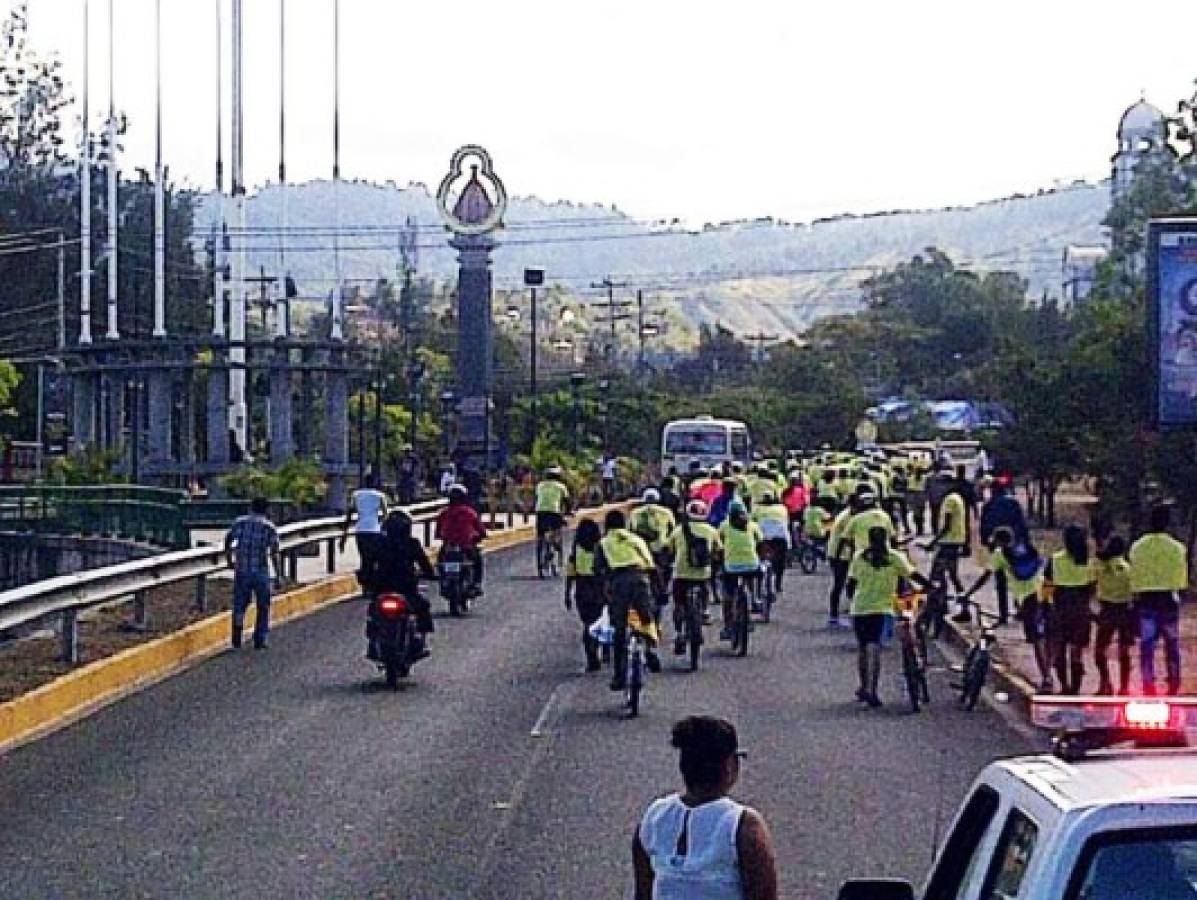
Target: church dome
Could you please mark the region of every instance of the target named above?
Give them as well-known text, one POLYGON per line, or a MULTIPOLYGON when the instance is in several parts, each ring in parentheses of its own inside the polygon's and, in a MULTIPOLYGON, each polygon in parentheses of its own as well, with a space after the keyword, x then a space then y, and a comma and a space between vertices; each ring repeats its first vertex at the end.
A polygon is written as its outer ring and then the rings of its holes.
POLYGON ((1136 136, 1166 137, 1165 115, 1157 108, 1144 100, 1140 100, 1125 111, 1120 121, 1118 132, 1120 138, 1136 136))

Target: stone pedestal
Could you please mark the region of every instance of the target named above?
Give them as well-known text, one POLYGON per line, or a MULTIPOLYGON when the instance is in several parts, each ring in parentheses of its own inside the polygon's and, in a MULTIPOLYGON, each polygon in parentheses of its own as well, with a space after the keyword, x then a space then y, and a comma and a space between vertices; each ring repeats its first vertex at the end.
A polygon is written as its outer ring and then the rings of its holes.
POLYGON ((126 394, 124 379, 118 375, 106 374, 100 377, 101 391, 101 415, 102 439, 105 449, 118 452, 124 443, 123 429, 124 425, 125 394, 126 394))
POLYGON ((171 462, 171 456, 173 408, 173 384, 172 373, 166 370, 150 371, 147 377, 148 437, 146 448, 148 471, 153 472, 155 468, 167 465, 171 462))
MULTIPOLYGON (((347 500, 347 491, 345 473, 348 457, 348 377, 344 371, 331 371, 326 377, 325 441, 324 463, 329 475, 328 505, 337 512, 345 511, 347 500)), ((333 351, 330 355, 330 366, 335 369, 345 364, 343 351, 333 351)))
POLYGON ((458 235, 450 243, 458 252, 459 264, 458 293, 458 320, 459 340, 456 367, 458 406, 457 453, 484 469, 490 465, 489 455, 494 443, 491 435, 490 396, 493 373, 493 336, 491 252, 496 244, 487 235, 458 235))
POLYGON ((73 404, 73 417, 72 424, 73 444, 72 453, 88 453, 94 450, 97 444, 96 413, 96 377, 88 372, 74 376, 72 388, 73 404))
POLYGON ((208 378, 206 425, 207 463, 209 467, 227 466, 230 459, 229 418, 229 392, 228 369, 214 367, 209 371, 208 378))
POLYGON ((276 467, 294 456, 294 446, 292 432, 292 398, 293 394, 292 379, 288 366, 287 351, 276 351, 270 375, 270 433, 271 461, 276 467))

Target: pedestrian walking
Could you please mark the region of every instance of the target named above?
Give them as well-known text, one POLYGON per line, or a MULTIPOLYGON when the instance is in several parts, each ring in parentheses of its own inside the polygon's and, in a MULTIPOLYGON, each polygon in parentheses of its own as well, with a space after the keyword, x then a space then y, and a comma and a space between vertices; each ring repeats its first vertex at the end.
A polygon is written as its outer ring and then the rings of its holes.
POLYGON ((1133 596, 1131 588, 1130 564, 1126 557, 1127 545, 1120 536, 1114 535, 1107 540, 1097 554, 1097 584, 1098 614, 1095 647, 1095 661, 1100 677, 1098 694, 1109 695, 1114 692, 1109 670, 1108 649, 1116 638, 1118 645, 1119 675, 1119 695, 1129 695, 1131 672, 1131 653, 1138 625, 1132 605, 1133 596))
POLYGON ((739 777, 742 761, 747 754, 739 748, 735 726, 723 719, 706 716, 690 716, 673 725, 671 743, 680 753, 679 766, 686 790, 652 802, 634 833, 633 856, 636 900, 775 900, 779 896, 775 848, 768 827, 760 813, 728 797, 739 777))
POLYGON ((606 604, 602 580, 595 571, 596 554, 603 534, 598 523, 589 518, 584 518, 577 523, 574 542, 567 564, 564 604, 567 610, 575 607, 582 624, 582 640, 587 672, 597 672, 601 667, 598 642, 591 636, 589 629, 601 616, 606 604))
POLYGON ((1132 545, 1129 555, 1131 584, 1140 634, 1140 662, 1144 694, 1150 696, 1156 693, 1155 668, 1156 643, 1162 638, 1165 647, 1168 693, 1179 694, 1181 683, 1181 657, 1179 637, 1181 593, 1188 590, 1188 564, 1186 547, 1168 533, 1171 518, 1169 507, 1157 506, 1151 512, 1150 529, 1132 545))
POLYGON ((1052 587, 1052 609, 1049 626, 1049 637, 1056 676, 1064 694, 1076 695, 1080 693, 1084 678, 1084 653, 1090 642, 1092 615, 1091 604, 1096 588, 1096 568, 1090 555, 1087 530, 1077 525, 1069 525, 1063 531, 1064 549, 1053 554, 1046 565, 1045 579, 1052 587))
MULTIPOLYGON (((1001 527, 1012 531, 1014 545, 1029 545, 1029 534, 1022 507, 1010 491, 1011 479, 1003 474, 993 481, 990 497, 982 507, 979 522, 979 536, 981 544, 991 553, 995 550, 995 531, 1001 527)), ((1005 624, 1009 617, 1009 580, 1005 570, 995 569, 994 574, 995 589, 998 603, 999 624, 1005 624)))
POLYGON ((250 513, 236 519, 226 535, 225 550, 227 561, 234 571, 231 645, 234 649, 241 646, 245 615, 252 597, 257 610, 252 640, 256 649, 266 648, 270 619, 271 587, 270 565, 272 561, 276 575, 281 582, 283 575, 278 531, 267 516, 268 502, 263 496, 252 499, 250 513))
POLYGON ((353 493, 349 509, 346 514, 339 548, 344 551, 351 526, 354 530, 355 543, 362 569, 369 570, 379 551, 382 540, 383 523, 386 518, 388 508, 387 497, 379 488, 378 477, 372 473, 366 477, 364 486, 353 493))
POLYGON ((615 456, 605 455, 600 464, 600 468, 602 483, 602 491, 603 501, 607 503, 613 502, 616 497, 617 487, 618 462, 615 456))

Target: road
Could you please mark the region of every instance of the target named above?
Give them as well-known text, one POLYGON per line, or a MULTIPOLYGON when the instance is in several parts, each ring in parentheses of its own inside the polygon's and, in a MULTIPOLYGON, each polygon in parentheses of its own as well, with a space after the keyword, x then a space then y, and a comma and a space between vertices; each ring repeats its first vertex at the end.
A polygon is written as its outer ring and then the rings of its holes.
POLYGON ((5 897, 213 897, 590 898, 627 896, 631 831, 647 801, 677 786, 676 755, 668 746, 669 727, 679 715, 704 711, 734 720, 750 753, 735 795, 761 810, 776 836, 784 897, 824 898, 849 874, 921 875, 929 859, 938 811, 948 816, 977 770, 994 756, 1028 748, 991 710, 967 714, 953 709, 937 676, 932 710, 915 718, 899 709, 892 651, 886 656, 886 709, 871 712, 852 702, 854 655, 847 635, 823 631, 824 576, 793 579, 772 624, 756 628, 751 656, 737 660, 712 647, 699 674, 684 673, 667 657, 665 672, 651 679, 641 719, 625 721, 603 678, 581 675, 576 620, 561 607, 560 586, 529 578, 531 551, 525 548, 490 557, 487 597, 469 620, 439 620, 434 657, 417 667, 412 684, 395 693, 384 690, 363 658, 363 604, 352 600, 276 630, 269 650, 227 653, 0 759, 0 892, 5 897))

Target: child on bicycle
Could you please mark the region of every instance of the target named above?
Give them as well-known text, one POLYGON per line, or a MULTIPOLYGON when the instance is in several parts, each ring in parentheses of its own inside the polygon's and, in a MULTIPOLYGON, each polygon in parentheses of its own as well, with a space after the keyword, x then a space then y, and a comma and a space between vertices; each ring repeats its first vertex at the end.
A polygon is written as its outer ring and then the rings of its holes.
POLYGON ((719 537, 723 548, 722 601, 723 620, 724 626, 720 636, 721 640, 729 641, 734 639, 735 609, 735 599, 741 582, 749 587, 760 574, 760 557, 758 549, 764 540, 760 527, 750 519, 747 507, 742 501, 734 500, 729 504, 729 517, 719 528, 719 537))
POLYGON ((1043 562, 1035 548, 1029 544, 1016 544, 1014 530, 1003 525, 995 530, 992 537, 995 546, 987 568, 964 594, 963 599, 967 601, 993 577, 1000 573, 1004 574, 1014 599, 1017 618, 1021 621, 1025 640, 1032 646, 1040 678, 1041 692, 1052 693, 1051 663, 1047 639, 1047 603, 1039 597, 1043 582, 1043 562))

